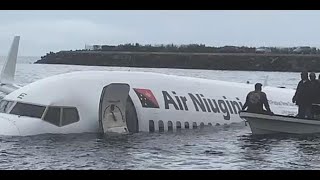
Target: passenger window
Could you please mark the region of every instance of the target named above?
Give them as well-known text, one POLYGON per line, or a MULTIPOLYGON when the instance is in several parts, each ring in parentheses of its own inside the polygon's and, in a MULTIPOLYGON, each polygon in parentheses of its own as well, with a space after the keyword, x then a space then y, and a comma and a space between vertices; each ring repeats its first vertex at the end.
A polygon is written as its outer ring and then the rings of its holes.
POLYGON ((62 108, 58 107, 49 107, 49 108, 44 118, 44 121, 46 121, 57 126, 60 126, 60 109, 62 108))
POLYGON ((200 124, 200 128, 204 128, 204 123, 202 121, 200 124))
POLYGON ((10 114, 13 114, 23 116, 33 117, 37 118, 41 118, 45 109, 45 107, 43 106, 29 104, 21 103, 17 102, 16 104, 11 111, 10 114))
POLYGON ((208 123, 208 126, 212 126, 212 123, 208 123))
POLYGON ((197 123, 195 122, 193 122, 193 129, 196 129, 197 127, 197 123))
POLYGON ((153 120, 149 120, 149 132, 154 132, 155 131, 154 122, 153 120))
POLYGON ((181 129, 181 123, 182 122, 178 121, 176 123, 176 127, 177 131, 179 129, 181 129))
POLYGON ((168 131, 173 131, 173 125, 172 121, 168 121, 168 131))
POLYGON ((189 123, 187 122, 185 122, 185 129, 189 129, 189 123))
POLYGON ((62 109, 63 113, 62 122, 61 121, 61 126, 63 126, 74 123, 75 122, 79 121, 79 117, 78 112, 76 108, 67 108, 67 107, 62 109))
POLYGON ((159 128, 159 132, 164 132, 164 124, 162 120, 161 119, 158 123, 159 128))

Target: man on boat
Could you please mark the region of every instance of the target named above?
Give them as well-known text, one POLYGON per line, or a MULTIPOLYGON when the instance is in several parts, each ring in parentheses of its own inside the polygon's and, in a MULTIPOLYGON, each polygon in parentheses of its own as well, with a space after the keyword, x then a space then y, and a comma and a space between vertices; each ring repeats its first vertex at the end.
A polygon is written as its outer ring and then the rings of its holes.
POLYGON ((242 110, 244 110, 248 107, 247 112, 258 113, 269 114, 273 114, 269 106, 267 97, 265 93, 263 92, 262 91, 262 84, 260 83, 256 83, 255 86, 255 90, 248 93, 245 104, 243 105, 242 110), (265 106, 266 110, 263 109, 263 106, 265 106))
POLYGON ((308 72, 302 72, 301 75, 301 80, 298 84, 295 94, 292 99, 292 102, 299 106, 298 107, 298 117, 301 118, 311 118, 311 111, 312 103, 313 99, 311 89, 311 83, 309 79, 308 78, 308 72))
POLYGON ((312 99, 311 117, 314 118, 316 114, 318 116, 320 113, 320 105, 319 107, 320 101, 320 93, 319 95, 320 89, 320 83, 317 79, 316 81, 316 74, 313 72, 312 71, 309 75, 310 81, 310 96, 312 97, 311 101, 312 99))

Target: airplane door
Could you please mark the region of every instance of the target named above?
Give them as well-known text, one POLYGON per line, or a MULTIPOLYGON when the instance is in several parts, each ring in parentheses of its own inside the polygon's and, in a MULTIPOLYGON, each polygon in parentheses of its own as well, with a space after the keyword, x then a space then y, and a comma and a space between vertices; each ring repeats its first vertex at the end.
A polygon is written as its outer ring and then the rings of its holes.
POLYGON ((130 88, 131 87, 127 84, 117 83, 113 83, 104 87, 101 95, 99 109, 99 123, 103 133, 111 132, 120 133, 127 133, 128 131, 127 125, 126 122, 126 104, 130 88))

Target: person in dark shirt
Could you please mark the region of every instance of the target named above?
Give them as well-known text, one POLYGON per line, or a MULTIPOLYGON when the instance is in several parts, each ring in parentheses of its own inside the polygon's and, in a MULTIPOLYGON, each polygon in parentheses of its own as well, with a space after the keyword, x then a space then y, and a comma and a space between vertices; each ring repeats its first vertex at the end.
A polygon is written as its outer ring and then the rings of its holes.
POLYGON ((319 95, 320 89, 320 83, 317 79, 316 81, 316 74, 313 72, 312 71, 309 75, 310 81, 310 96, 312 97, 311 101, 312 105, 311 110, 311 118, 315 118, 316 113, 317 114, 320 114, 320 106, 316 104, 320 104, 320 93, 319 95))
POLYGON ((292 99, 292 102, 299 106, 298 107, 298 117, 301 118, 311 118, 311 110, 313 98, 312 96, 311 83, 309 79, 308 78, 308 72, 302 72, 301 75, 301 80, 298 84, 295 94, 292 99))
POLYGON ((263 92, 262 91, 262 84, 260 83, 256 83, 255 86, 255 90, 248 93, 245 104, 243 105, 242 110, 245 110, 247 107, 247 112, 259 113, 268 114, 273 114, 269 106, 267 97, 265 93, 263 92), (263 105, 266 109, 266 110, 263 109, 263 105))

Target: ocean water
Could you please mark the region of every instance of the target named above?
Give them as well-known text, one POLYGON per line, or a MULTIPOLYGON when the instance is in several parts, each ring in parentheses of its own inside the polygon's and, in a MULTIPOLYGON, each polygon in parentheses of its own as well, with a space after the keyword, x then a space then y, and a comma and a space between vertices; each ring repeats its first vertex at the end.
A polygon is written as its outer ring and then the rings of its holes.
MULTIPOLYGON (((92 133, 57 135, 50 134, 22 137, 0 136, 0 169, 213 169, 239 169, 243 170, 254 169, 320 169, 320 135, 296 136, 255 136, 251 135, 249 127, 240 122, 226 126, 205 127, 204 129, 188 130, 172 133, 142 133, 109 136, 92 133)), ((270 72, 217 71, 204 70, 164 69, 142 68, 110 67, 32 64, 40 57, 19 57, 15 79, 18 84, 23 85, 52 75, 75 71, 96 70, 104 70, 145 71, 221 80, 246 83, 248 81, 253 84, 257 82, 266 82, 271 86, 280 86, 288 88, 295 88, 300 78, 299 73, 270 72)), ((2 67, 4 58, 0 56, 0 66, 2 67)))

